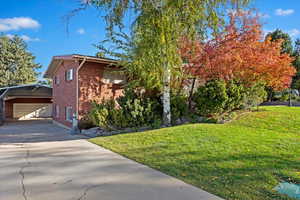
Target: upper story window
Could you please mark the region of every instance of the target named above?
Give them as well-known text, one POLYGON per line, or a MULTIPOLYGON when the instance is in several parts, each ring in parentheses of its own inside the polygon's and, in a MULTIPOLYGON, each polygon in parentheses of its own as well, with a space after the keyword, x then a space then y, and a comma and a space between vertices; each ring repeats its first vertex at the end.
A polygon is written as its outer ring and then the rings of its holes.
POLYGON ((74 77, 73 73, 74 75, 74 70, 72 69, 70 69, 66 71, 66 80, 69 81, 73 80, 73 75, 74 77))
POLYGON ((105 70, 103 74, 103 76, 102 81, 107 84, 111 83, 114 84, 125 84, 126 82, 126 77, 122 71, 111 71, 105 70))
POLYGON ((58 85, 59 83, 59 78, 60 77, 56 76, 54 78, 54 84, 58 85))

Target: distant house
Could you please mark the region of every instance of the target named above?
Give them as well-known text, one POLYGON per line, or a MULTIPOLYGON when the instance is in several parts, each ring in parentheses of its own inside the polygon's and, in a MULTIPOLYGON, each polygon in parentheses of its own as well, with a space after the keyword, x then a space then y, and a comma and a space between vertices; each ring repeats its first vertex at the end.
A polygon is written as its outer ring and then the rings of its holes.
POLYGON ((54 56, 44 76, 45 78, 49 78, 53 80, 53 121, 68 128, 72 127, 72 122, 73 116, 80 120, 88 113, 91 108, 91 104, 93 101, 100 102, 105 99, 116 98, 122 94, 122 85, 125 81, 125 79, 119 71, 120 71, 115 60, 75 54, 70 55, 54 56))
POLYGON ((0 88, 0 124, 5 121, 14 120, 23 120, 41 118, 48 118, 52 117, 52 88, 48 86, 37 84, 30 84, 24 85, 15 86, 0 88))

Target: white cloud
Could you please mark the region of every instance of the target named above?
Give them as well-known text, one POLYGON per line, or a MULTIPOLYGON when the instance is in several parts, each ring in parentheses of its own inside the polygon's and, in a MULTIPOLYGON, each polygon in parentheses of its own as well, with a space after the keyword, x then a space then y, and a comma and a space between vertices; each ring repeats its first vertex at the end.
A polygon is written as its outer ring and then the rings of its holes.
POLYGON ((85 30, 82 28, 81 28, 77 30, 77 33, 83 35, 81 34, 85 34, 85 30))
MULTIPOLYGON (((31 42, 41 41, 40 40, 39 38, 32 38, 26 35, 22 35, 18 37, 22 38, 24 41, 31 42)), ((5 35, 9 38, 13 38, 15 36, 11 34, 7 34, 5 35)))
POLYGON ((40 27, 40 26, 39 22, 31 18, 27 17, 16 17, 12 18, 0 18, 0 31, 3 32, 14 30, 27 29, 31 29, 40 27))
POLYGON ((281 9, 276 9, 275 12, 276 15, 281 16, 285 16, 293 14, 295 11, 292 9, 286 9, 286 10, 279 8, 281 9))
POLYGON ((288 32, 291 37, 296 37, 300 35, 300 30, 296 29, 293 29, 289 31, 288 32))

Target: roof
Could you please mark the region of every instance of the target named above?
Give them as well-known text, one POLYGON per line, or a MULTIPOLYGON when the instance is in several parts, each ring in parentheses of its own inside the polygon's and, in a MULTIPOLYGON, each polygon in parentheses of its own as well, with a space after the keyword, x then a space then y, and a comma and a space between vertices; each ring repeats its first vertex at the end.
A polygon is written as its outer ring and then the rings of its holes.
POLYGON ((27 85, 23 85, 7 87, 0 88, 0 98, 6 97, 9 96, 29 97, 35 96, 36 97, 43 97, 52 98, 52 88, 48 86, 40 84, 25 84, 27 85))
POLYGON ((12 86, 0 88, 0 91, 8 89, 20 88, 25 87, 30 87, 34 86, 39 87, 45 87, 52 88, 50 86, 39 84, 35 83, 37 84, 28 84, 22 85, 12 86))
POLYGON ((51 62, 48 67, 44 75, 45 78, 51 78, 51 77, 56 70, 60 63, 65 60, 84 60, 91 62, 107 64, 111 64, 115 65, 119 62, 117 60, 106 58, 101 58, 94 56, 83 55, 77 54, 71 54, 69 55, 65 55, 53 56, 51 62))

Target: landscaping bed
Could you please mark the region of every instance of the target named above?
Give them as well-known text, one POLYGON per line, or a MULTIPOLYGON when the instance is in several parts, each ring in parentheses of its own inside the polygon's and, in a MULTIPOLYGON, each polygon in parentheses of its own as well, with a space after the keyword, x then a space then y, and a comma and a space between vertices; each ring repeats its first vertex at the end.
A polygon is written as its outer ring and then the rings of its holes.
POLYGON ((226 199, 238 199, 242 200, 253 199, 292 199, 286 196, 278 194, 273 188, 281 182, 286 181, 296 183, 300 183, 300 108, 290 107, 269 106, 265 107, 261 107, 260 111, 245 114, 235 121, 225 124, 193 124, 136 133, 94 138, 90 141, 139 162, 161 171, 226 199))

